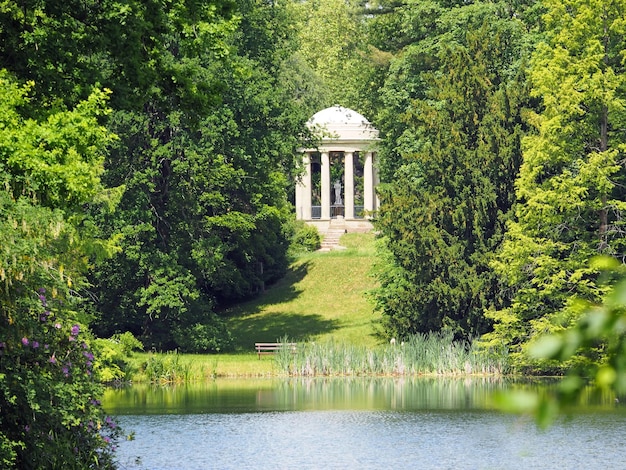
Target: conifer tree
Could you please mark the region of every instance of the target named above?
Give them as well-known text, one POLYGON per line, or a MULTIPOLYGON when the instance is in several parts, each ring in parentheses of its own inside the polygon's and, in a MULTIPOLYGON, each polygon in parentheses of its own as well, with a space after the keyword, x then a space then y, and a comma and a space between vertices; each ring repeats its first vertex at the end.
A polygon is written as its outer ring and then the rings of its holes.
POLYGON ((483 316, 484 309, 499 302, 498 284, 489 267, 489 258, 501 240, 505 217, 513 202, 513 185, 520 159, 519 141, 523 131, 521 110, 525 103, 522 63, 523 24, 512 16, 505 3, 476 4, 450 9, 432 3, 418 8, 431 12, 423 21, 433 30, 405 49, 392 64, 391 73, 384 91, 388 107, 383 117, 382 128, 391 134, 386 141, 389 147, 383 151, 383 173, 391 182, 380 188, 381 206, 376 226, 385 237, 387 256, 379 274, 381 286, 375 293, 378 308, 383 314, 387 334, 403 336, 417 332, 448 330, 460 336, 474 336, 486 331, 488 325, 483 316))

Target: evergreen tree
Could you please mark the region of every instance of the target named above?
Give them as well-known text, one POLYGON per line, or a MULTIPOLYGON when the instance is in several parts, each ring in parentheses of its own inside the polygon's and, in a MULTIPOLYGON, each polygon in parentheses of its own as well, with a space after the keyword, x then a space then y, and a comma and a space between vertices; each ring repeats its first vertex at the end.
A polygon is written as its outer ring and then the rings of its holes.
POLYGON ((513 16, 509 5, 502 3, 480 3, 454 8, 432 2, 416 6, 416 11, 430 13, 421 16, 423 29, 416 28, 414 34, 419 40, 410 45, 392 62, 383 97, 388 104, 380 119, 385 138, 381 173, 391 182, 380 187, 381 206, 376 226, 384 237, 386 254, 378 276, 382 286, 375 293, 377 307, 383 314, 386 334, 400 337, 417 332, 448 330, 460 336, 476 336, 489 328, 482 311, 501 300, 497 281, 489 266, 490 255, 501 241, 506 216, 513 203, 513 184, 520 161, 520 139, 523 133, 521 111, 525 104, 525 79, 522 67, 525 35, 523 24, 513 16))

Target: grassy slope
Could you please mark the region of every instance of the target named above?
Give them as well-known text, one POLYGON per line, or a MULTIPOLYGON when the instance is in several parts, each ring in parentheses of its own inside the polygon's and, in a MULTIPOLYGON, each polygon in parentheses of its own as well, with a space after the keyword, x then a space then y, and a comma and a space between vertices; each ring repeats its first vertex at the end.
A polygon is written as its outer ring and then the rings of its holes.
POLYGON ((287 337, 291 340, 325 341, 330 340, 372 346, 378 343, 375 333, 375 324, 379 317, 373 313, 372 304, 366 299, 366 292, 375 286, 370 271, 374 257, 374 236, 370 234, 345 234, 340 243, 348 249, 324 253, 312 253, 300 256, 292 265, 287 275, 258 298, 230 309, 228 324, 234 338, 236 349, 243 352, 253 351, 255 342, 265 341, 272 342, 287 337))

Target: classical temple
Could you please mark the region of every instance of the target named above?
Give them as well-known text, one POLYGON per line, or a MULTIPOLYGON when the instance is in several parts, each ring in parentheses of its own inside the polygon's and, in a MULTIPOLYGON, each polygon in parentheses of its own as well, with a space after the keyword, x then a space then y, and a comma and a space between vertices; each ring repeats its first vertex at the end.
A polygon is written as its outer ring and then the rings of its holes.
POLYGON ((324 233, 330 226, 339 226, 348 231, 358 231, 372 229, 369 220, 377 209, 379 203, 374 189, 378 182, 376 159, 376 145, 378 141, 378 132, 365 117, 353 110, 336 105, 318 112, 308 121, 308 126, 321 139, 318 148, 302 149, 302 175, 296 187, 295 201, 297 218, 316 226, 324 233))

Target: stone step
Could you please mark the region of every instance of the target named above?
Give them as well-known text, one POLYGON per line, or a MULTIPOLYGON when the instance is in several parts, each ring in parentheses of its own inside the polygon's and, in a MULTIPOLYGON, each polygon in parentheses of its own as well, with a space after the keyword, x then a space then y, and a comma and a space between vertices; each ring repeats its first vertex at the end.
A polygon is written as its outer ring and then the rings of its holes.
POLYGON ((327 230, 323 235, 321 243, 321 247, 319 251, 329 251, 335 249, 341 249, 339 242, 340 239, 346 232, 345 228, 332 227, 327 230))

